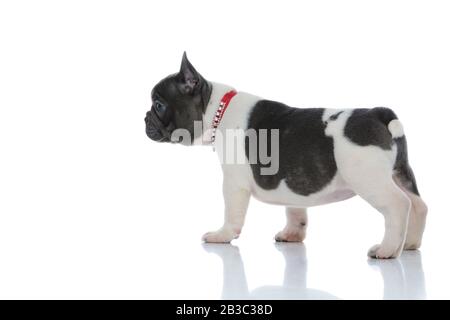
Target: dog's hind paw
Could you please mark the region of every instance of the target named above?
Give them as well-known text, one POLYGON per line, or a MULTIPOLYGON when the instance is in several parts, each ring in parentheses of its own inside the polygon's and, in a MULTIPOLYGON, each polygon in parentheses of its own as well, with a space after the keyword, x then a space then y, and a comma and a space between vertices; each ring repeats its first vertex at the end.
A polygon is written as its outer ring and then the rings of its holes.
POLYGON ((385 248, 383 247, 379 244, 378 244, 371 247, 368 252, 368 256, 371 258, 380 259, 389 259, 396 258, 401 254, 401 250, 389 248, 385 248))

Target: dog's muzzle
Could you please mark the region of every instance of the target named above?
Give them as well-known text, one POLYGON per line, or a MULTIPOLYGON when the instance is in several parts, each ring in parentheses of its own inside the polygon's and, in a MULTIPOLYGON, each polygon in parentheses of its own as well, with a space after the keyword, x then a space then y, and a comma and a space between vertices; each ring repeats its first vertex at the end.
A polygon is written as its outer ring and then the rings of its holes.
POLYGON ((166 142, 170 141, 172 129, 173 125, 171 123, 167 128, 158 116, 153 108, 147 112, 145 119, 146 127, 146 133, 149 138, 155 141, 160 142, 166 142))

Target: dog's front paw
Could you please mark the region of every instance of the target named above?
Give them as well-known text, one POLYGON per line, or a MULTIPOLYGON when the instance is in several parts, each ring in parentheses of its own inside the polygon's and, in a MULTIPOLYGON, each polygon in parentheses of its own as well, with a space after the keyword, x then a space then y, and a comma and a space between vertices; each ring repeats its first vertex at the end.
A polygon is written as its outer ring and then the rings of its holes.
POLYGON ((201 240, 207 243, 228 243, 235 239, 239 237, 239 233, 238 233, 234 231, 230 228, 222 228, 218 230, 213 232, 209 232, 203 235, 201 240))
POLYGON ((277 233, 275 237, 275 240, 279 242, 301 242, 305 239, 306 233, 306 232, 305 228, 285 228, 285 229, 277 233))
POLYGON ((382 245, 378 244, 371 247, 368 252, 368 256, 372 258, 381 259, 387 259, 396 258, 400 255, 401 251, 402 250, 398 250, 398 248, 393 249, 393 247, 387 247, 389 246, 383 247, 382 245))

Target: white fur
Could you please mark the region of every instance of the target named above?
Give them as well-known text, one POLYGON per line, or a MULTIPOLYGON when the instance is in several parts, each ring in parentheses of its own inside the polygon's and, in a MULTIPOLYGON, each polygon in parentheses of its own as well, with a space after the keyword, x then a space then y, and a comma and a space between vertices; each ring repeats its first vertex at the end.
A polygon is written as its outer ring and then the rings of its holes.
MULTIPOLYGON (((222 164, 224 176, 225 220, 223 227, 217 231, 205 234, 203 238, 206 242, 229 242, 238 237, 242 229, 249 200, 251 195, 262 201, 287 206, 287 224, 284 230, 277 234, 278 239, 284 241, 302 241, 306 233, 306 212, 305 208, 343 200, 358 194, 384 215, 386 226, 385 235, 381 244, 370 248, 369 256, 381 258, 397 257, 401 252, 405 243, 412 196, 406 194, 392 179, 397 150, 395 146, 390 150, 384 150, 375 146, 358 146, 344 136, 344 127, 352 111, 348 109, 326 109, 322 119, 328 123, 324 134, 334 138, 334 153, 337 166, 337 174, 328 185, 318 192, 307 196, 302 196, 291 191, 283 179, 277 189, 265 190, 259 187, 255 181, 249 164, 222 164), (343 111, 336 120, 328 121, 330 116, 340 111, 343 111), (298 224, 301 220, 305 222, 304 228, 300 228, 298 224)), ((229 105, 217 130, 246 128, 250 110, 260 98, 243 92, 238 92, 229 105)), ((211 100, 203 119, 206 127, 210 124, 221 98, 231 87, 214 83, 211 100)), ((402 124, 396 119, 389 123, 388 128, 392 134, 393 138, 403 136, 402 124)), ((245 140, 241 140, 238 147, 243 150, 245 140)), ((214 146, 218 149, 225 147, 219 143, 214 146)), ((418 239, 413 239, 415 243, 420 242, 421 234, 418 239)), ((417 229, 424 230, 420 225, 417 229)))
POLYGON ((395 119, 395 120, 390 121, 388 125, 388 128, 391 133, 393 138, 398 138, 403 136, 404 134, 403 126, 401 122, 399 120, 395 119))

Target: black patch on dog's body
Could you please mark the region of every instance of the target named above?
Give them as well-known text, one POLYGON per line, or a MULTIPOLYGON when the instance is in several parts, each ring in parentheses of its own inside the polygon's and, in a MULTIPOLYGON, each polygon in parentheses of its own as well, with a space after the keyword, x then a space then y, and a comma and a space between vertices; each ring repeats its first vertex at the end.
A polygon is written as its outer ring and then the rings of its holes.
MULTIPOLYGON (((323 189, 333 178, 337 171, 333 148, 333 139, 325 135, 324 131, 326 124, 321 120, 325 109, 305 109, 293 108, 277 102, 265 100, 259 100, 251 111, 248 122, 248 129, 255 129, 259 142, 260 129, 268 129, 268 149, 270 153, 270 129, 279 129, 279 172, 274 175, 261 175, 261 167, 265 167, 259 162, 259 157, 254 157, 258 160, 256 164, 250 164, 256 183, 262 188, 268 190, 277 188, 281 180, 285 179, 286 184, 293 192, 305 196, 315 193, 323 189)), ((249 158, 249 147, 247 139, 245 144, 247 160, 249 158)))
POLYGON ((390 150, 393 143, 392 136, 387 127, 390 121, 398 118, 393 111, 387 108, 378 107, 371 109, 354 109, 347 121, 344 131, 345 136, 350 139, 354 143, 363 146, 374 145, 386 150, 390 150))
POLYGON ((339 111, 341 112, 336 112, 338 113, 334 114, 331 116, 329 118, 330 121, 334 121, 338 119, 338 118, 343 112, 344 111, 339 111))

